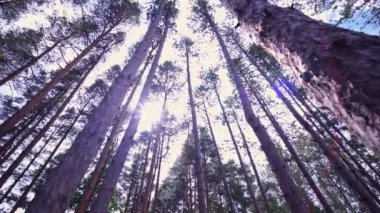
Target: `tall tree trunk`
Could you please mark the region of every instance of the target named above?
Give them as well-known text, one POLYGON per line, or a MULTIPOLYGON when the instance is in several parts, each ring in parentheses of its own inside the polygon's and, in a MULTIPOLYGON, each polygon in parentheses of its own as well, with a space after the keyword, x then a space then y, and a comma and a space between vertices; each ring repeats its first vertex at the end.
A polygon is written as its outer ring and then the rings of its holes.
POLYGON ((147 179, 146 183, 145 192, 143 193, 141 206, 140 213, 146 213, 148 209, 148 204, 150 196, 151 189, 154 176, 153 177, 153 172, 155 165, 156 159, 157 157, 160 140, 160 133, 158 133, 158 134, 154 136, 154 144, 152 152, 152 156, 150 166, 149 171, 147 175, 147 179))
POLYGON ((291 68, 294 77, 300 79, 311 95, 325 106, 330 108, 334 114, 357 134, 365 145, 376 150, 380 150, 380 96, 379 92, 380 84, 380 42, 377 37, 338 28, 310 18, 293 8, 283 8, 275 6, 264 0, 246 0, 242 1, 222 0, 227 7, 235 14, 245 30, 251 35, 255 37, 259 44, 278 59, 282 63, 291 68))
POLYGON ((216 155, 218 162, 218 167, 222 176, 222 180, 225 191, 226 199, 228 203, 230 210, 233 213, 237 213, 237 209, 233 201, 229 184, 228 183, 226 176, 226 172, 223 165, 221 158, 216 141, 215 135, 213 130, 206 106, 204 102, 203 101, 204 109, 205 113, 207 122, 210 132, 211 136, 213 141, 212 141, 216 151, 216 155))
POLYGON ((76 208, 75 213, 85 213, 97 186, 100 180, 100 178, 110 157, 111 152, 114 145, 116 141, 116 137, 123 123, 128 117, 128 109, 130 104, 139 85, 146 67, 149 63, 148 59, 147 62, 144 67, 144 68, 139 75, 136 81, 135 85, 130 93, 126 102, 123 106, 119 116, 117 118, 115 124, 114 124, 102 151, 97 164, 94 170, 91 175, 91 178, 82 195, 78 205, 76 208))
POLYGON ((256 179, 263 199, 266 211, 269 212, 269 203, 264 189, 262 183, 260 176, 257 170, 256 165, 253 159, 252 154, 249 148, 248 143, 246 139, 245 135, 241 127, 235 112, 233 112, 233 115, 238 128, 242 138, 243 143, 243 147, 244 147, 247 153, 256 179))
POLYGON ((365 203, 372 211, 376 212, 380 210, 374 198, 362 183, 355 176, 347 167, 344 163, 335 152, 333 152, 323 139, 314 130, 310 124, 305 120, 291 104, 289 100, 288 100, 277 86, 273 84, 269 77, 266 73, 249 55, 240 45, 240 50, 245 54, 251 63, 255 66, 262 76, 266 79, 278 96, 283 102, 289 110, 298 121, 312 137, 314 141, 318 144, 322 151, 327 157, 336 170, 342 178, 355 193, 362 198, 361 201, 365 203))
POLYGON ((117 77, 98 107, 91 115, 82 131, 79 133, 69 151, 66 153, 57 169, 49 175, 47 181, 35 198, 30 204, 26 210, 27 213, 45 213, 54 212, 59 213, 64 211, 67 207, 74 194, 76 188, 79 184, 92 160, 95 156, 102 143, 108 128, 119 111, 119 108, 125 96, 126 92, 132 83, 140 66, 147 54, 148 50, 152 45, 161 16, 165 4, 165 0, 161 0, 156 16, 151 23, 146 34, 136 50, 132 57, 124 68, 121 74, 117 77), (75 171, 69 176, 65 175, 70 171, 75 171))
POLYGON ((24 190, 20 196, 10 212, 10 213, 14 213, 25 201, 29 192, 36 183, 39 178, 42 174, 42 173, 46 168, 49 164, 54 156, 73 128, 76 123, 83 113, 85 108, 86 108, 87 103, 78 113, 78 114, 74 119, 71 124, 64 133, 62 137, 48 157, 45 162, 37 171, 32 180, 29 184, 24 190))
POLYGON ((227 126, 230 136, 232 142, 235 150, 238 157, 239 163, 244 176, 245 181, 247 186, 248 192, 253 203, 254 208, 256 213, 257 212, 261 212, 257 201, 253 187, 252 182, 246 170, 244 162, 240 152, 239 147, 236 140, 231 127, 230 123, 223 105, 218 91, 216 86, 214 83, 214 91, 217 97, 218 102, 222 112, 223 119, 227 126))
POLYGON ((111 28, 106 31, 102 33, 88 46, 76 57, 71 62, 66 65, 66 67, 56 72, 56 74, 53 79, 49 82, 35 95, 19 110, 1 124, 0 129, 0 137, 4 136, 7 132, 13 128, 22 118, 33 110, 37 106, 38 106, 43 99, 57 84, 61 82, 64 77, 71 71, 73 67, 79 63, 87 54, 91 52, 91 50, 97 46, 104 38, 106 36, 110 33, 113 28, 111 28))
POLYGON ((269 119, 271 123, 280 137, 289 152, 294 159, 297 165, 306 179, 308 183, 317 197, 321 203, 323 207, 326 212, 332 213, 333 211, 330 205, 309 173, 306 168, 293 146, 290 142, 288 136, 287 136, 282 128, 268 108, 265 103, 263 99, 258 92, 250 83, 242 73, 243 77, 249 87, 252 94, 254 95, 260 106, 264 111, 266 115, 269 119))
POLYGON ((150 92, 150 87, 156 70, 158 66, 158 64, 165 42, 169 28, 169 20, 165 20, 165 24, 164 31, 161 37, 159 46, 149 72, 143 89, 141 93, 140 98, 132 116, 129 124, 122 139, 118 149, 108 169, 105 177, 102 184, 99 189, 99 194, 91 208, 91 212, 97 212, 101 213, 107 211, 108 205, 112 197, 112 194, 116 186, 119 177, 121 173, 130 148, 133 144, 133 139, 140 121, 142 109, 147 99, 150 92))
POLYGON ((247 121, 256 135, 260 142, 263 150, 266 155, 269 162, 271 166, 285 198, 289 205, 292 212, 303 212, 307 209, 307 205, 297 187, 291 175, 288 167, 284 161, 283 157, 279 154, 272 140, 268 134, 265 128, 261 123, 259 119, 255 114, 252 108, 247 94, 244 88, 244 86, 236 69, 222 37, 221 36, 216 25, 210 17, 209 21, 212 27, 213 31, 216 35, 227 63, 228 70, 232 76, 239 94, 239 97, 241 101, 245 115, 247 121))
POLYGON ((60 128, 56 128, 50 135, 48 139, 47 138, 44 144, 34 156, 28 164, 18 176, 14 181, 11 186, 8 187, 7 191, 3 193, 0 199, 0 203, 4 202, 5 197, 6 199, 12 190, 17 184, 23 178, 25 174, 33 164, 35 161, 39 156, 44 149, 49 143, 49 142, 53 140, 55 135, 57 131, 61 129, 63 127, 58 127, 60 128))
POLYGON ((8 178, 13 174, 15 170, 26 156, 31 152, 34 147, 40 140, 50 128, 64 110, 76 93, 86 78, 89 72, 87 72, 78 83, 67 98, 64 101, 54 114, 44 126, 33 139, 28 145, 17 157, 8 168, 2 175, 0 178, 0 188, 1 188, 8 178))
POLYGON ((36 56, 31 59, 25 64, 18 68, 14 71, 9 74, 4 78, 0 80, 0 86, 4 85, 6 83, 13 78, 18 75, 23 71, 34 65, 36 63, 43 57, 48 54, 52 50, 59 44, 64 41, 71 37, 69 36, 67 36, 63 38, 56 41, 53 45, 49 47, 37 56, 36 56))
MULTIPOLYGON (((160 149, 160 153, 158 159, 158 169, 157 173, 155 189, 154 193, 154 197, 152 203, 152 210, 154 213, 157 205, 158 196, 159 192, 159 187, 160 177, 162 161, 163 157, 164 141, 165 140, 162 140, 160 149)), ((170 136, 169 138, 168 136, 168 142, 169 140, 170 136)))
POLYGON ((198 208, 200 213, 207 213, 206 195, 205 190, 204 175, 202 167, 201 156, 200 142, 198 128, 196 113, 195 107, 195 103, 193 98, 193 94, 191 82, 190 68, 189 59, 189 51, 190 51, 188 46, 186 46, 186 68, 187 76, 188 92, 191 111, 192 121, 192 132, 194 143, 194 156, 195 162, 194 164, 196 180, 197 180, 198 202, 198 208))

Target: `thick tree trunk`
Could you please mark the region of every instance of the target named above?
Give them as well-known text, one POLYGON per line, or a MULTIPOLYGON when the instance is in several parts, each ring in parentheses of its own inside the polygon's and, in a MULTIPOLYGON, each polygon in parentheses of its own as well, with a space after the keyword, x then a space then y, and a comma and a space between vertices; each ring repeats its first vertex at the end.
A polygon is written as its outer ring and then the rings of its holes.
POLYGON ((13 78, 18 75, 23 71, 34 65, 36 63, 43 57, 49 53, 52 50, 60 43, 68 39, 70 37, 68 36, 65 37, 57 41, 51 46, 47 48, 41 53, 38 56, 34 57, 25 64, 9 74, 4 78, 0 80, 0 86, 4 85, 6 83, 13 78))
POLYGON ((323 105, 330 108, 334 114, 357 134, 365 145, 376 150, 380 149, 380 67, 380 41, 377 37, 338 28, 310 18, 293 8, 282 8, 275 6, 264 0, 222 0, 227 7, 235 14, 245 30, 257 39, 254 39, 279 61, 291 69, 294 77, 302 81, 306 89, 323 105))
POLYGON ((210 132, 213 141, 213 145, 215 146, 217 161, 218 159, 218 167, 220 171, 222 176, 222 180, 226 195, 226 199, 232 213, 237 213, 237 209, 233 201, 230 188, 225 174, 226 174, 221 158, 216 141, 215 135, 213 130, 206 106, 204 102, 203 101, 204 109, 205 113, 207 122, 210 132))
POLYGON ((253 202, 253 207, 254 205, 255 212, 261 212, 257 201, 256 198, 253 187, 252 182, 246 170, 245 165, 240 152, 239 147, 236 140, 234 135, 228 118, 221 100, 219 93, 215 84, 214 83, 214 88, 213 88, 217 97, 218 102, 220 107, 222 111, 222 115, 225 123, 226 123, 234 148, 238 157, 239 163, 244 176, 244 177, 250 197, 253 202))
POLYGON ((86 106, 87 105, 85 105, 74 119, 71 124, 65 132, 60 140, 56 145, 54 149, 50 154, 43 165, 38 169, 36 174, 34 175, 32 180, 29 184, 24 190, 20 196, 10 212, 10 213, 14 213, 17 209, 19 207, 24 203, 25 203, 25 198, 26 200, 28 194, 34 185, 35 185, 42 173, 46 168, 49 164, 54 156, 73 128, 75 124, 81 116, 83 113, 86 106))
POLYGON ((322 151, 326 156, 336 170, 355 193, 362 198, 361 201, 365 203, 371 210, 375 212, 379 210, 379 208, 374 198, 366 188, 360 181, 349 169, 339 157, 335 152, 333 152, 323 139, 318 134, 307 121, 303 118, 279 89, 270 79, 265 70, 260 67, 249 55, 240 45, 239 47, 249 60, 257 69, 260 73, 268 82, 276 93, 277 95, 283 102, 289 110, 298 121, 312 137, 314 141, 318 144, 322 151))
POLYGON ((109 29, 101 34, 88 46, 75 58, 70 63, 66 65, 66 67, 56 72, 56 74, 53 79, 49 82, 35 95, 19 110, 1 124, 0 129, 0 137, 4 136, 7 132, 13 128, 22 118, 33 110, 55 86, 62 81, 62 80, 72 69, 75 66, 94 48, 103 40, 106 35, 108 35, 113 28, 109 29))
POLYGON ((331 207, 326 199, 315 182, 312 178, 293 146, 290 142, 288 136, 287 136, 282 128, 275 118, 266 105, 264 101, 258 92, 249 82, 244 76, 244 74, 242 74, 242 75, 250 89, 251 92, 255 97, 261 107, 264 111, 266 115, 269 119, 278 134, 289 152, 294 159, 299 168, 306 179, 308 183, 317 197, 321 203, 323 207, 326 212, 332 213, 333 211, 331 207))
POLYGON ((233 112, 233 115, 238 128, 242 138, 243 143, 243 147, 244 147, 247 153, 256 179, 264 202, 265 208, 266 211, 269 212, 269 203, 264 189, 262 183, 260 176, 257 170, 256 165, 253 159, 253 157, 249 148, 248 143, 246 139, 245 135, 241 127, 235 112, 233 112))
POLYGON ((112 197, 112 194, 116 186, 119 177, 121 173, 130 148, 133 144, 133 139, 140 121, 142 109, 147 99, 150 92, 150 87, 156 70, 158 66, 158 64, 165 42, 169 28, 169 21, 166 19, 164 31, 161 37, 160 43, 146 80, 144 87, 141 93, 140 98, 132 116, 129 124, 121 141, 119 148, 118 148, 113 160, 107 170, 107 173, 99 190, 98 196, 95 201, 91 208, 91 212, 97 212, 101 213, 107 211, 108 205, 112 197))
POLYGON ((119 108, 125 96, 126 92, 132 83, 135 76, 149 49, 152 45, 161 16, 166 0, 162 0, 155 19, 151 23, 146 34, 136 50, 134 54, 122 71, 121 75, 116 79, 99 105, 97 109, 90 117, 86 125, 76 138, 70 150, 66 153, 59 166, 55 171, 51 173, 45 184, 25 211, 28 213, 45 213, 54 212, 59 213, 64 211, 67 207, 74 194, 76 188, 79 184, 87 169, 92 160, 95 156, 102 143, 108 128, 119 111, 119 108), (70 171, 75 171, 69 176, 65 175, 70 171))
POLYGON ((213 30, 216 35, 224 56, 227 62, 227 66, 228 70, 232 76, 239 94, 239 97, 242 104, 246 119, 249 124, 259 140, 261 144, 262 149, 267 157, 268 161, 272 168, 277 180, 286 200, 287 201, 292 212, 305 212, 307 208, 307 205, 298 189, 282 156, 278 152, 272 140, 264 127, 259 119, 255 114, 252 108, 247 94, 244 88, 244 86, 236 69, 222 37, 221 36, 216 25, 210 17, 209 22, 213 30))

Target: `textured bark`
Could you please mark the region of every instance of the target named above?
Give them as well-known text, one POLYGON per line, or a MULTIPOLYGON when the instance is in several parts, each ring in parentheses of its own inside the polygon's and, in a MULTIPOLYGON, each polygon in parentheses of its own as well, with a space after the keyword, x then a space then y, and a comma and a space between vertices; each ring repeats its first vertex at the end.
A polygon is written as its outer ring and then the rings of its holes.
POLYGON ((10 213, 14 213, 17 209, 19 207, 24 203, 25 203, 25 198, 26 200, 28 194, 32 188, 36 183, 42 174, 43 172, 49 164, 56 153, 57 151, 65 140, 66 138, 73 128, 75 124, 83 113, 86 106, 86 104, 78 114, 66 131, 65 130, 64 134, 60 140, 56 145, 54 149, 50 154, 44 163, 37 171, 32 180, 29 184, 24 190, 20 196, 10 212, 10 213))
POLYGON ((257 170, 256 165, 254 162, 251 151, 250 150, 244 133, 241 127, 235 112, 233 112, 233 115, 238 128, 242 138, 243 143, 243 147, 244 147, 247 153, 256 179, 262 196, 263 197, 264 205, 266 211, 269 212, 269 205, 267 197, 264 189, 262 183, 260 176, 257 170))
POLYGON ((293 146, 289 140, 288 136, 287 136, 282 128, 268 108, 260 94, 258 92, 248 81, 243 74, 243 77, 248 85, 252 94, 254 95, 260 106, 264 111, 266 115, 269 119, 271 123, 280 137, 289 152, 309 184, 315 194, 321 203, 323 207, 326 212, 333 213, 333 211, 331 207, 326 199, 315 182, 312 178, 293 146))
POLYGON ((240 46, 241 51, 245 54, 251 63, 255 66, 262 76, 266 79, 273 89, 277 95, 283 102, 299 123, 304 127, 307 132, 309 132, 313 139, 319 146, 321 150, 327 157, 334 168, 351 189, 360 197, 362 202, 366 204, 372 211, 376 212, 380 209, 374 198, 368 190, 367 190, 365 185, 361 183, 359 179, 354 175, 336 153, 332 151, 325 141, 313 128, 298 112, 292 105, 291 103, 270 79, 265 70, 260 67, 249 55, 244 49, 240 46))
POLYGON ((9 74, 4 78, 0 80, 0 86, 4 85, 6 83, 18 75, 23 71, 34 65, 36 63, 43 57, 49 53, 52 50, 60 43, 69 38, 69 36, 67 36, 57 41, 51 46, 49 47, 37 56, 32 58, 32 59, 22 66, 16 69, 16 70, 9 74))
POLYGON ((157 51, 148 74, 147 78, 141 93, 140 98, 132 116, 129 124, 127 128, 115 155, 108 169, 105 177, 102 184, 99 189, 98 197, 96 198, 94 203, 91 207, 91 212, 97 212, 101 213, 107 211, 108 205, 112 197, 112 194, 116 186, 119 177, 121 173, 124 166, 124 163, 128 155, 130 147, 133 145, 134 136, 137 130, 138 125, 140 121, 142 109, 147 99, 150 92, 150 87, 156 70, 158 66, 158 64, 165 42, 169 27, 169 23, 170 22, 166 21, 164 31, 157 51))
POLYGON ((309 93, 325 106, 330 108, 334 114, 357 134, 365 145, 376 150, 380 149, 380 41, 377 37, 338 28, 312 19, 292 8, 282 8, 275 6, 264 0, 222 0, 227 7, 237 16, 243 27, 262 46, 278 60, 292 70, 294 76, 303 82, 309 93))
POLYGON ((186 56, 186 65, 187 79, 188 89, 189 101, 191 110, 192 122, 192 132, 194 143, 194 160, 195 160, 194 164, 195 174, 197 182, 198 200, 198 208, 200 213, 206 213, 207 211, 206 196, 204 179, 204 175, 202 167, 201 155, 200 142, 198 128, 196 113, 192 87, 191 80, 190 68, 189 59, 189 52, 190 50, 188 46, 186 46, 185 54, 186 56))
POLYGON ((253 203, 254 208, 256 213, 257 212, 261 212, 257 201, 256 198, 251 180, 246 170, 245 165, 240 152, 239 147, 236 140, 232 130, 231 126, 220 97, 219 93, 215 84, 214 83, 214 88, 213 88, 217 97, 218 102, 222 112, 223 119, 227 126, 229 134, 235 150, 238 157, 239 163, 244 176, 245 181, 247 186, 248 192, 253 203))
POLYGON ((204 109, 208 126, 210 131, 211 136, 213 141, 212 141, 216 151, 216 155, 218 162, 218 167, 222 176, 222 180, 225 191, 226 197, 226 199, 230 208, 230 211, 233 213, 237 213, 237 209, 233 201, 230 188, 225 174, 226 174, 217 145, 215 136, 208 113, 205 103, 203 103, 204 105, 204 109))
POLYGON ((32 150, 35 146, 50 128, 64 110, 76 93, 86 78, 89 72, 87 72, 78 83, 67 98, 64 101, 54 114, 44 126, 33 139, 23 150, 1 176, 0 179, 0 188, 1 188, 8 178, 14 173, 15 169, 19 166, 22 161, 32 150))
POLYGON ((48 178, 45 184, 28 207, 26 213, 45 213, 54 212, 59 213, 64 211, 67 207, 74 194, 76 188, 79 184, 92 160, 95 156, 102 143, 108 128, 119 111, 119 108, 127 91, 132 83, 140 66, 147 54, 148 50, 152 45, 161 16, 163 8, 163 0, 156 17, 151 23, 146 34, 130 60, 124 68, 121 74, 117 77, 100 104, 97 109, 93 112, 84 128, 78 135, 69 151, 66 153, 59 166, 48 178), (76 172, 69 172, 73 175, 67 176, 68 171, 74 171, 76 172))
POLYGON ((0 129, 0 137, 4 136, 7 132, 13 128, 23 117, 32 111, 35 107, 39 105, 44 98, 55 86, 61 82, 63 78, 69 74, 73 67, 74 67, 94 48, 110 33, 113 28, 111 28, 101 34, 88 46, 64 68, 56 72, 56 74, 53 79, 49 82, 35 95, 19 110, 1 124, 0 129))
POLYGON ((273 142, 265 128, 261 123, 259 119, 255 114, 252 108, 249 99, 239 75, 233 63, 230 55, 225 44, 223 39, 220 34, 217 27, 210 16, 208 21, 209 21, 213 31, 217 37, 218 42, 221 47, 222 51, 227 63, 227 67, 229 72, 232 76, 234 82, 238 91, 240 100, 244 111, 246 120, 256 135, 266 156, 273 171, 286 200, 292 212, 303 212, 307 209, 307 205, 298 189, 282 156, 278 152, 273 142))

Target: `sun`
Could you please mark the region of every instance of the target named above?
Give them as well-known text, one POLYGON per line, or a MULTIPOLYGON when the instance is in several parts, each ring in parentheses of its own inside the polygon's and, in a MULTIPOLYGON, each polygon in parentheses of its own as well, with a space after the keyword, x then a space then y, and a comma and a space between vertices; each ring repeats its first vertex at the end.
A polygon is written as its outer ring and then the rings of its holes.
POLYGON ((162 109, 162 103, 158 101, 150 101, 146 103, 142 109, 141 114, 141 119, 139 127, 138 126, 139 131, 145 131, 145 130, 149 131, 154 123, 158 122, 159 121, 162 109))

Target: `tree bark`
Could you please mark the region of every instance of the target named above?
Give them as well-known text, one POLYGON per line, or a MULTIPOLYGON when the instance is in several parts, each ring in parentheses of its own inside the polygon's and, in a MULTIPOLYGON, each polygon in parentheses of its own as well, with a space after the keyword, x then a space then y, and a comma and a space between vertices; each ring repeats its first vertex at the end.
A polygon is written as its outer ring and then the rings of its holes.
POLYGON ((259 140, 261 144, 262 149, 266 155, 269 162, 272 168, 280 187, 289 206, 292 212, 303 212, 307 209, 307 205, 298 189, 282 156, 278 152, 272 140, 264 127, 259 119, 255 114, 252 108, 249 99, 239 75, 233 63, 230 55, 225 44, 223 39, 220 34, 217 27, 213 21, 210 16, 209 21, 213 30, 216 35, 224 56, 226 60, 228 70, 232 76, 234 82, 238 91, 240 100, 242 104, 246 119, 249 124, 259 140))
POLYGON ((365 145, 376 150, 380 150, 380 95, 379 91, 380 87, 380 41, 377 37, 338 28, 310 18, 293 8, 283 8, 275 6, 264 0, 222 0, 228 9, 234 13, 245 30, 252 36, 256 38, 257 42, 283 64, 290 67, 294 77, 300 80, 307 89, 320 103, 329 108, 342 121, 357 134, 365 145))
POLYGON ((64 211, 67 207, 74 194, 76 188, 79 184, 87 169, 90 163, 95 156, 102 143, 108 128, 119 111, 119 108, 140 66, 153 42, 159 22, 160 22, 165 0, 162 0, 155 19, 151 23, 146 34, 130 60, 124 68, 122 72, 114 82, 103 99, 96 110, 93 112, 83 130, 79 133, 70 149, 65 155, 57 169, 48 177, 47 181, 34 200, 30 204, 26 210, 27 213, 45 213, 54 212, 59 213, 64 211), (69 176, 66 175, 68 171, 76 171, 69 176))
POLYGON ((143 89, 141 93, 140 98, 132 116, 129 124, 119 146, 112 162, 107 170, 107 173, 104 179, 102 184, 99 189, 99 194, 91 208, 91 212, 97 212, 101 213, 107 211, 108 205, 112 197, 112 194, 116 186, 119 176, 121 173, 130 148, 133 144, 133 138, 137 130, 138 125, 140 121, 142 109, 147 99, 150 92, 150 88, 156 69, 157 69, 159 60, 164 46, 168 31, 169 27, 169 22, 170 21, 166 20, 163 34, 161 38, 159 46, 149 72, 143 89))
POLYGON ((188 46, 186 46, 185 54, 186 56, 186 65, 187 79, 188 89, 189 101, 191 110, 192 122, 192 131, 194 143, 194 156, 195 162, 194 164, 196 180, 197 180, 197 185, 196 185, 198 193, 198 204, 199 212, 202 213, 206 213, 207 211, 206 196, 204 179, 204 175, 202 167, 201 154, 199 134, 195 107, 195 103, 193 98, 193 94, 191 82, 190 68, 189 59, 189 51, 190 51, 188 46))

